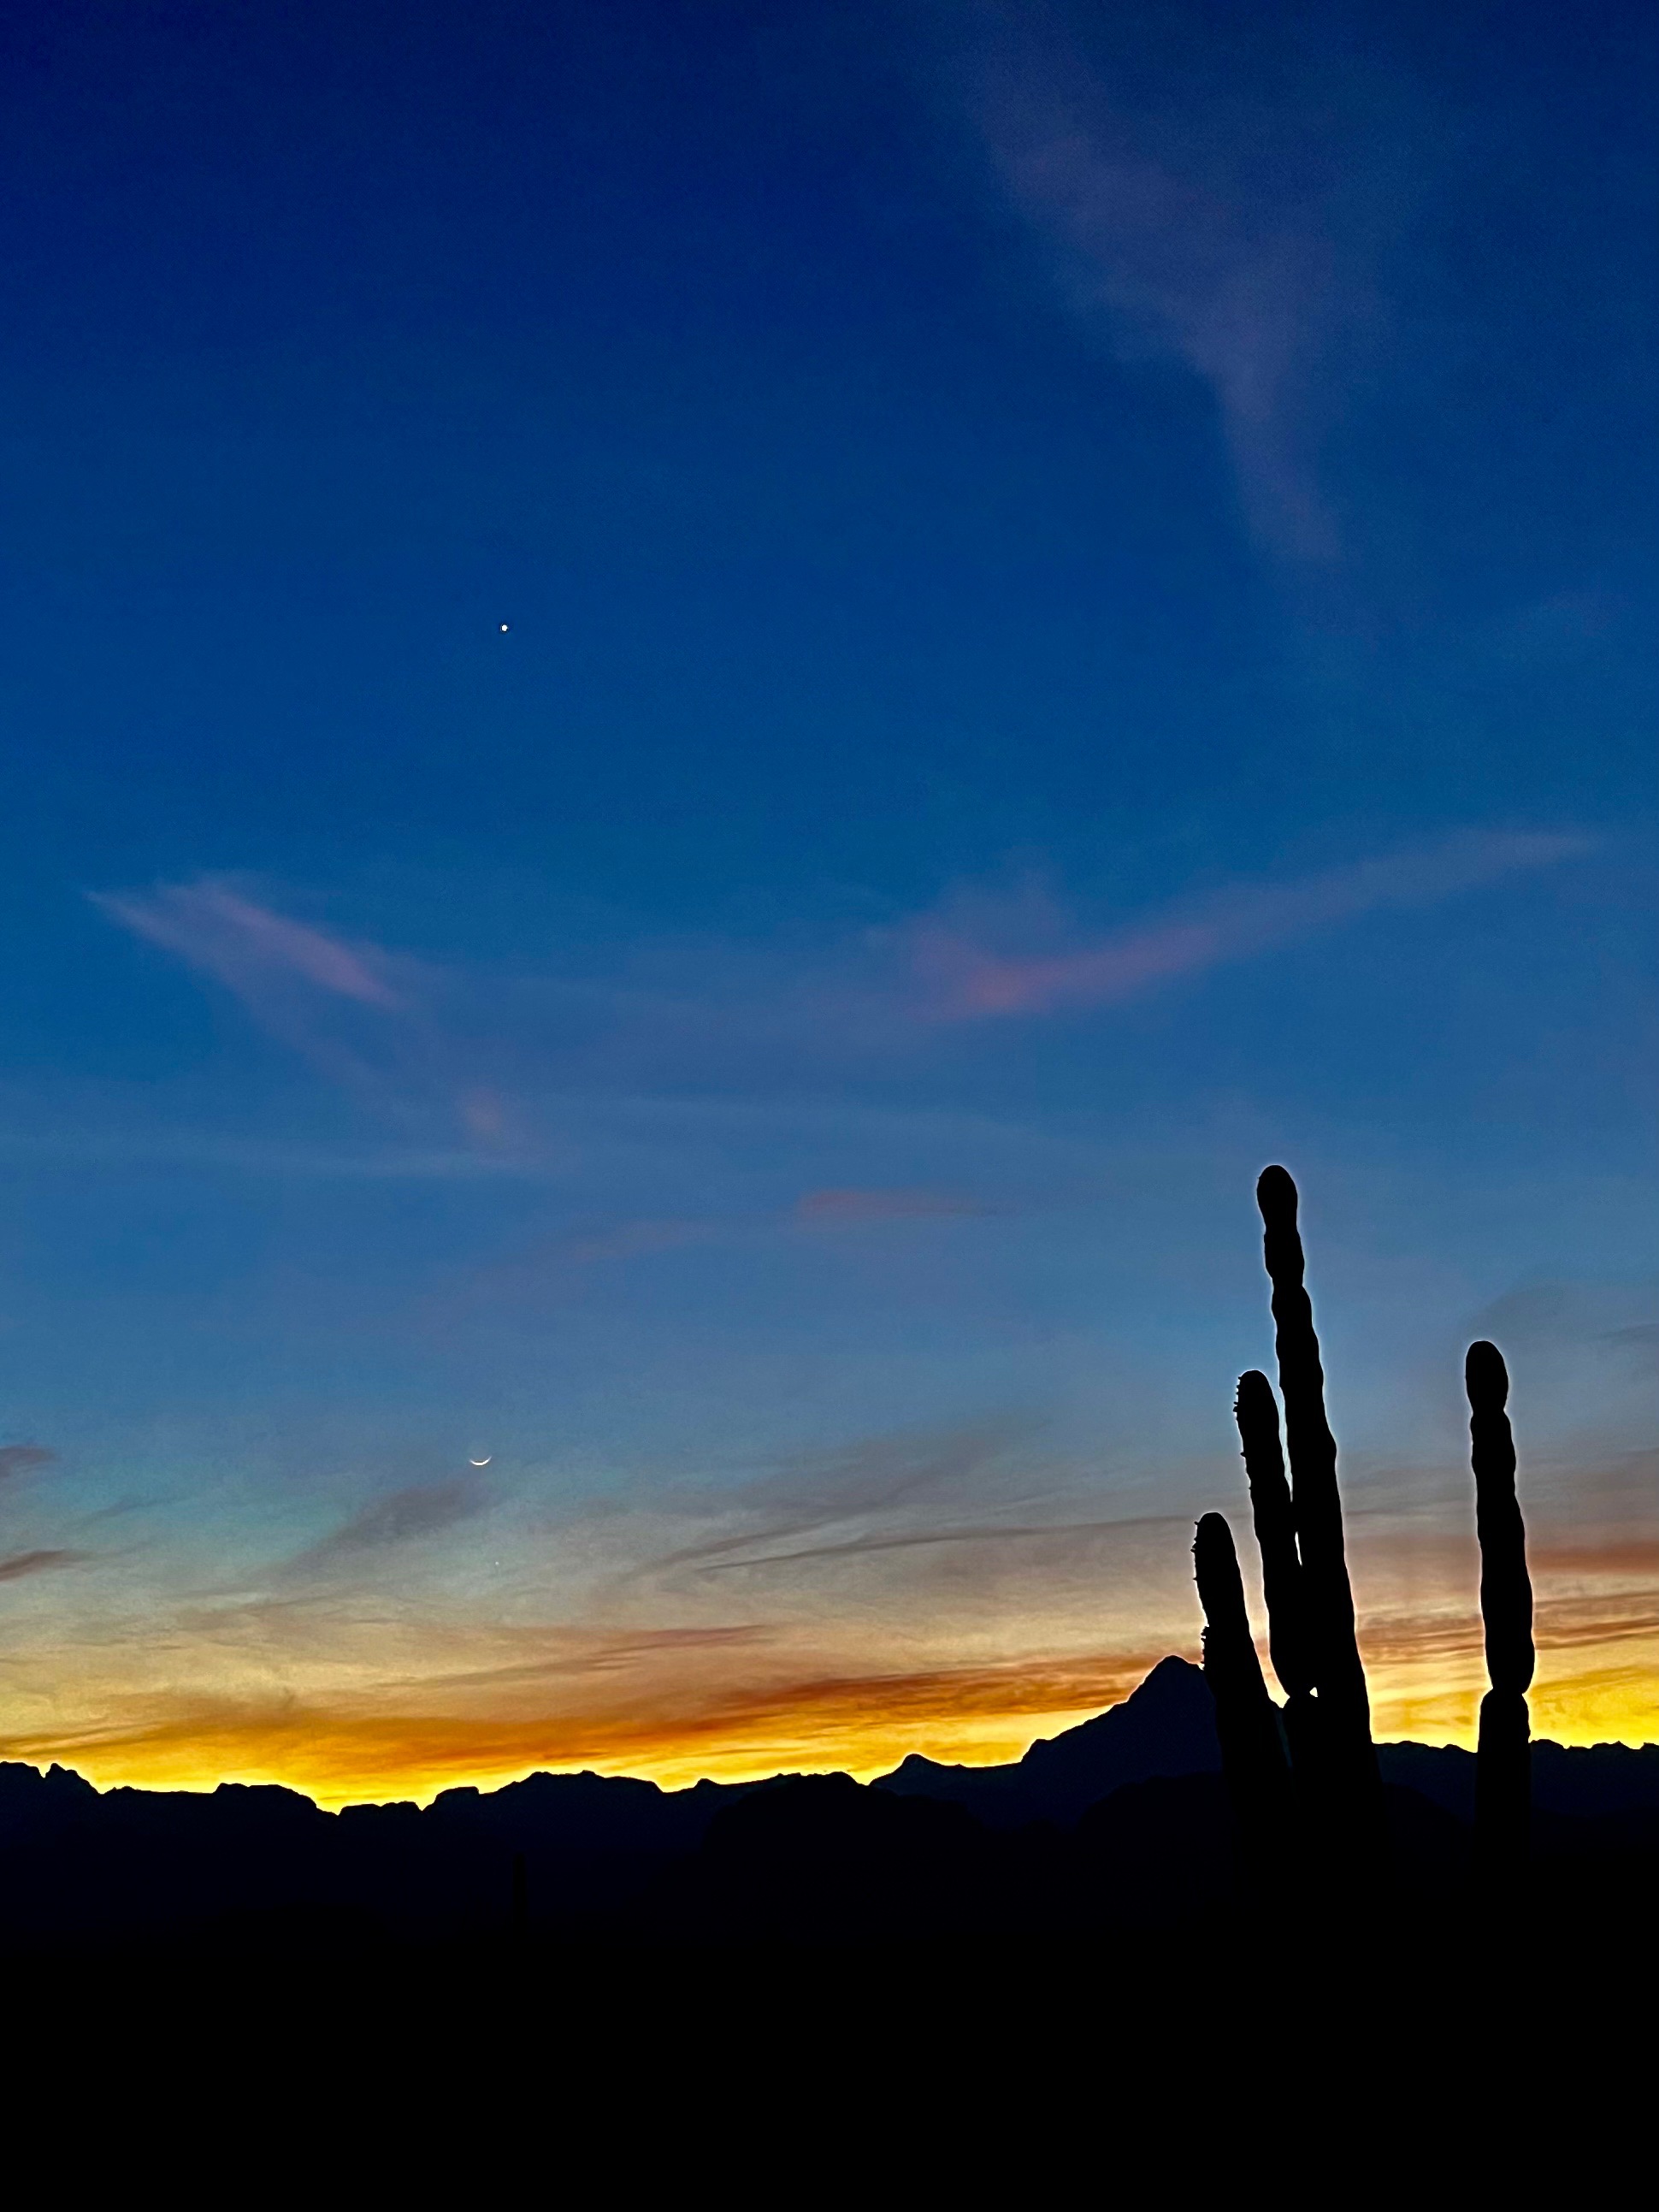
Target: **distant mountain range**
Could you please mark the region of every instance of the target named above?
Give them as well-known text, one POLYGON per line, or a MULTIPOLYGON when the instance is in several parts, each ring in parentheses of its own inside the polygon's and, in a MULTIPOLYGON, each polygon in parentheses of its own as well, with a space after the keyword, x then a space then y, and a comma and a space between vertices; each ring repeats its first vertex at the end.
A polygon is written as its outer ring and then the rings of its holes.
MULTIPOLYGON (((0 1764, 0 1942, 12 1949, 157 1940, 348 1943, 486 1933, 666 1940, 754 1936, 840 1938, 964 1931, 1020 1933, 1148 1923, 1204 1911, 1231 1894, 1237 1875, 1209 1692, 1196 1667, 1166 1658, 1125 1702, 996 1767, 963 1768, 914 1756, 867 1787, 833 1774, 667 1791, 641 1779, 544 1772, 493 1791, 452 1788, 423 1809, 405 1803, 326 1812, 284 1788, 226 1784, 208 1794, 97 1790, 70 1771, 0 1764)), ((1659 1853, 1659 1747, 1571 1749, 1540 1742, 1533 1757, 1540 1868, 1601 1866, 1607 1879, 1650 1880, 1659 1853)), ((1467 1863, 1475 1761, 1464 1751, 1401 1743, 1380 1747, 1399 1854, 1408 1881, 1455 1885, 1467 1863)))
POLYGON ((981 1767, 942 1765, 915 1753, 872 1787, 905 1796, 957 1804, 990 1827, 1009 1831, 1041 1820, 1071 1826, 1091 1807, 1127 1784, 1165 1778, 1219 1774, 1220 1759, 1211 1694, 1199 1668, 1173 1656, 1161 1661, 1126 1701, 1051 1739, 1038 1740, 1017 1763, 981 1767))
MULTIPOLYGON (((1015 1764, 981 1767, 942 1765, 915 1753, 872 1787, 959 1804, 988 1826, 1007 1830, 1037 1820, 1070 1825, 1100 1800, 1127 1784, 1161 1778, 1220 1773, 1220 1759, 1210 1694, 1199 1668, 1174 1656, 1161 1661, 1127 1700, 1054 1738, 1037 1741, 1015 1764)), ((1659 1812, 1659 1744, 1632 1748, 1617 1743, 1574 1749, 1541 1740, 1532 1747, 1533 1797, 1535 1808, 1548 1816, 1602 1816, 1659 1812)), ((1401 1742, 1377 1747, 1385 1784, 1411 1789, 1463 1821, 1474 1817, 1474 1754, 1460 1748, 1401 1742)))

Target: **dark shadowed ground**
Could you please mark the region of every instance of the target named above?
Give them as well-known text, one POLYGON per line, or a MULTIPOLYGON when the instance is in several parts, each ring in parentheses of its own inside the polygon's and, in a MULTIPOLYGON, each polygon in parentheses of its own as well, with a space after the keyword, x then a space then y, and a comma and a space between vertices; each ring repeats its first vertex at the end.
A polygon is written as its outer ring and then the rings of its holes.
POLYGON ((428 2145, 470 2143, 473 2170, 522 2159, 538 2130, 570 2139, 579 2166, 611 2143, 632 2160, 714 2158, 723 2172, 787 2141, 790 2155, 953 2171, 969 2150, 1022 2194, 1052 2160, 1162 2155, 1175 2174, 1253 2137, 1257 2158, 1300 2129, 1341 2135, 1344 2179, 1503 2112, 1543 2141, 1567 2111, 1615 2108, 1650 2059, 1659 1915, 1659 1752, 1540 1753, 1534 1863, 1522 1895, 1485 1896, 1470 1870, 1468 1755, 1407 1746, 1386 1752, 1394 1867, 1381 1887, 1358 1894, 1337 1868, 1305 1864, 1245 1881, 1196 1670, 1167 1662, 1126 1705, 989 1775, 905 1765, 886 1787, 830 1775, 678 1793, 591 1777, 538 1777, 502 1790, 333 1816, 283 1790, 224 1790, 208 1797, 93 1791, 74 1777, 9 1768, 0 1777, 0 1903, 19 2110, 120 2109, 205 2148, 228 2137, 282 2163, 301 2141, 376 2143, 382 2170, 428 2145))

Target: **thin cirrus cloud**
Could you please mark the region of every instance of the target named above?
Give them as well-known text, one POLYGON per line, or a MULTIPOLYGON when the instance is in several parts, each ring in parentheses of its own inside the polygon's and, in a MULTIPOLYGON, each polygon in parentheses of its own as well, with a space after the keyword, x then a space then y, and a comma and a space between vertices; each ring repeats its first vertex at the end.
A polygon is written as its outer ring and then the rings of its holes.
POLYGON ((1246 94, 1223 66, 1194 69, 1193 46, 1216 48, 1212 25, 1182 42, 1180 11, 1150 19, 1139 9, 1093 14, 1080 29, 1041 1, 979 16, 994 27, 967 58, 967 100, 1003 189, 1054 253, 1061 285, 1081 315, 1104 326, 1121 359, 1175 359, 1211 390, 1254 534, 1274 553, 1293 561, 1330 563, 1343 553, 1338 520, 1319 473, 1320 435, 1396 322, 1380 283, 1388 244, 1424 191, 1422 137, 1410 88, 1315 22, 1278 57, 1274 92, 1246 94), (1157 89, 1174 59, 1182 96, 1174 101, 1157 89))
POLYGON ((394 1010, 404 1001, 378 969, 379 955, 350 947, 339 939, 246 897, 220 880, 206 879, 192 884, 161 885, 145 896, 90 893, 94 904, 122 927, 184 959, 189 965, 214 978, 259 1012, 274 982, 296 981, 363 1006, 394 1010))
POLYGON ((0 1560, 0 1582, 16 1580, 82 1563, 90 1555, 77 1550, 61 1548, 50 1548, 27 1551, 0 1560))
POLYGON ((840 1540, 706 1561, 699 1571, 707 1575, 827 1560, 853 1559, 883 1553, 968 1546, 989 1546, 1006 1552, 1022 1547, 1059 1546, 1074 1556, 1079 1548, 1149 1530, 1166 1531, 1186 1526, 1185 1516, 1157 1515, 918 1529, 893 1533, 869 1532, 840 1540))
POLYGON ((1131 926, 1087 945, 1040 955, 1004 956, 986 949, 942 916, 915 925, 909 941, 925 1017, 939 1022, 969 1022, 1116 1004, 1216 968, 1249 958, 1373 912, 1423 907, 1520 872, 1553 866, 1587 854, 1593 841, 1573 834, 1481 831, 1410 848, 1282 883, 1241 886, 1165 919, 1131 926))
POLYGON ((793 1215, 797 1225, 810 1229, 854 1228, 897 1222, 983 1215, 991 1210, 985 1202, 964 1193, 908 1186, 905 1188, 832 1188, 808 1191, 797 1200, 793 1215))
POLYGON ((807 1557, 884 1529, 900 1535, 933 1531, 942 1514, 961 1516, 970 1502, 1003 1510, 1053 1488, 1028 1420, 1002 1415, 938 1431, 873 1435, 841 1450, 792 1455, 766 1474, 722 1490, 700 1491, 694 1502, 694 1520, 713 1524, 711 1529, 641 1559, 629 1572, 633 1578, 708 1570, 720 1565, 755 1564, 783 1544, 807 1557))
POLYGON ((434 1116, 483 1151, 499 1149, 506 1120, 501 1102, 470 1073, 432 1018, 427 1000, 434 977, 412 958, 396 958, 379 946, 347 941, 291 917, 216 877, 159 885, 143 894, 88 893, 93 904, 116 925, 183 961, 195 974, 230 992, 258 1025, 330 1079, 401 1119, 430 1122, 434 1116))
MULTIPOLYGON (((644 937, 618 947, 608 981, 550 975, 536 981, 438 970, 378 947, 347 944, 211 879, 133 895, 93 895, 111 920, 234 993, 258 1024, 331 1079, 412 1124, 446 1126, 479 1155, 528 1159, 548 1140, 524 1105, 536 1091, 567 1098, 576 1091, 644 1092, 706 1070, 713 1052, 725 1076, 739 1068, 757 1082, 794 1063, 854 1063, 910 1054, 932 1028, 1108 1007, 1264 954, 1373 913, 1425 907, 1516 874, 1557 866, 1592 850, 1592 839, 1568 832, 1474 830, 1291 879, 1242 884, 1089 939, 1036 951, 1007 949, 1011 924, 1030 945, 1030 909, 982 897, 951 900, 876 933, 831 945, 805 966, 728 944, 705 944, 676 959, 672 990, 641 994, 634 981, 660 951, 644 937), (573 1041, 569 1001, 581 999, 580 1035, 573 1041), (512 1070, 508 1085, 491 1079, 495 1065, 512 1070)), ((847 1187, 811 1191, 794 1210, 797 1228, 823 1230, 984 1210, 975 1200, 938 1190, 847 1187)), ((652 1238, 681 1243, 703 1233, 678 1222, 650 1229, 652 1238)), ((1042 935, 1064 939, 1062 918, 1045 911, 1042 935)))
POLYGON ((432 1484, 407 1486, 378 1498, 290 1562, 289 1571, 316 1571, 357 1563, 403 1544, 445 1531, 484 1510, 492 1501, 489 1492, 475 1480, 462 1478, 432 1484))
MULTIPOLYGON (((100 1782, 203 1787, 232 1774, 312 1790, 327 1803, 431 1793, 447 1781, 490 1784, 542 1765, 646 1772, 668 1785, 709 1774, 736 1780, 801 1765, 882 1772, 914 1748, 936 1758, 1003 1759, 1121 1696, 1168 1650, 1197 1653, 1182 1513, 1086 1522, 1023 1513, 996 1528, 945 1518, 975 1484, 1006 1500, 1030 1454, 1011 1427, 870 1439, 854 1449, 787 1463, 708 1503, 742 1526, 683 1552, 672 1628, 617 1584, 605 1589, 603 1616, 583 1626, 465 1616, 385 1589, 369 1607, 349 1584, 147 1618, 138 1640, 152 1663, 131 1671, 134 1644, 112 1641, 101 1613, 49 1711, 51 1730, 8 1737, 0 1752, 38 1762, 64 1758, 100 1782), (785 1601, 789 1576, 862 1571, 902 1577, 885 1615, 874 1609, 877 1581, 803 1616, 785 1601), (929 1608, 915 1601, 939 1553, 952 1555, 929 1608), (1026 1604, 1007 1577, 1030 1557, 1041 1571, 1026 1604), (941 1595, 960 1604, 994 1591, 994 1610, 940 1615, 941 1595), (775 1540, 792 1520, 827 1534, 793 1546, 775 1540), (1076 1553, 1080 1571, 1056 1589, 1055 1565, 1076 1553)), ((1648 1539, 1564 1553, 1537 1543, 1539 1708, 1571 1740, 1650 1737, 1659 1609, 1648 1539)), ((1436 1606, 1416 1534, 1369 1523, 1354 1532, 1362 1639, 1382 1730, 1470 1741, 1483 1679, 1473 1583, 1462 1553, 1454 1595, 1436 1606)), ((442 1516, 444 1485, 384 1497, 349 1524, 350 1542, 389 1553, 442 1516)), ((623 1543, 654 1541, 650 1517, 628 1515, 623 1543)))
POLYGON ((57 1455, 48 1448, 29 1443, 0 1447, 0 1483, 55 1462, 57 1455))

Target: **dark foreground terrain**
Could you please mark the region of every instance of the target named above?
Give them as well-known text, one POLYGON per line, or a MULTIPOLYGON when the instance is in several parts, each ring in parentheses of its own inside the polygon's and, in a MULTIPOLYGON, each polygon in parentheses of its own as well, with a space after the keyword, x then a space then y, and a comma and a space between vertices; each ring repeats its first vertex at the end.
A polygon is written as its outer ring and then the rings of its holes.
POLYGON ((0 1905, 13 2108, 35 2127, 116 2109, 171 2155, 260 2157, 272 2184, 349 2142, 359 2174, 461 2156, 472 2179, 558 2150, 592 2196, 595 2161, 832 2161, 943 2183, 967 2160, 981 2186, 1018 2197, 1086 2157, 1124 2183, 1147 2157, 1164 2164, 1168 2194, 1206 2158, 1307 2161, 1334 2128, 1346 2188, 1397 2158, 1549 2157, 1570 2115, 1595 2110, 1616 2130, 1644 2127, 1659 1924, 1659 1750, 1535 1748, 1534 1860, 1522 1895, 1490 1896, 1471 1871, 1472 1758, 1408 1745, 1384 1749, 1393 1863, 1363 1889, 1336 1869, 1292 1869, 1268 1892, 1242 1875, 1202 1675, 1167 1660, 1128 1701, 1000 1770, 945 1769, 916 1759, 869 1788, 836 1775, 665 1794, 641 1782, 568 1775, 331 1816, 283 1790, 223 1788, 210 1796, 96 1790, 63 1770, 0 1769, 0 1905))

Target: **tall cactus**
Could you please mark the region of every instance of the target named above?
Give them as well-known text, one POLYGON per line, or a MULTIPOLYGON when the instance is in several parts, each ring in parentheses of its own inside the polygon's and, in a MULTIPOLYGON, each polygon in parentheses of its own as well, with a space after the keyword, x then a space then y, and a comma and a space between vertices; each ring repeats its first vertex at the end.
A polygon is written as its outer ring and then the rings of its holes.
POLYGON ((1296 1578, 1306 1671, 1311 1674, 1316 1700, 1319 1778, 1332 1810, 1341 1808, 1364 1829, 1381 1830, 1382 1796, 1346 1555, 1341 1507, 1336 1477, 1336 1444, 1327 1419, 1320 1349, 1304 1278, 1304 1257, 1297 1225, 1297 1189, 1285 1168, 1269 1165, 1258 1179, 1257 1197, 1264 1227, 1264 1260, 1270 1279, 1299 1573, 1296 1578))
POLYGON ((1480 1588, 1489 1687, 1480 1706, 1476 1790, 1476 1844, 1479 1860, 1490 1879, 1511 1880, 1527 1858, 1529 1820, 1529 1717, 1526 1697, 1534 1673, 1533 1596, 1526 1559, 1524 1525, 1516 1491, 1516 1459, 1507 1407, 1510 1377, 1497 1346, 1483 1340, 1468 1347, 1465 1367, 1481 1570, 1480 1588))
MULTIPOLYGON (((1346 1555, 1335 1443, 1325 1411, 1323 1367, 1305 1279, 1295 1183, 1283 1167, 1268 1166, 1256 1185, 1274 1321, 1284 1440, 1273 1384, 1256 1370, 1240 1376, 1235 1412, 1249 1484, 1268 1616, 1270 1656, 1286 1698, 1283 1733, 1251 1638, 1237 1560, 1227 1522, 1211 1513, 1199 1522, 1193 1551, 1206 1621, 1203 1669, 1214 1695, 1224 1770, 1257 1868, 1282 1872, 1293 1780, 1297 1823, 1330 1875, 1376 1865, 1383 1836, 1383 1803, 1346 1555)), ((1510 1378, 1497 1347, 1482 1341, 1468 1347, 1466 1371, 1481 1566, 1480 1594, 1490 1686, 1480 1708, 1477 1788, 1476 1855, 1489 1881, 1501 1896, 1526 1858, 1529 1801, 1529 1719, 1525 1695, 1533 1677, 1532 1600, 1507 1403, 1510 1378)), ((1317 1863, 1305 1861, 1291 1882, 1305 1895, 1317 1863)))

